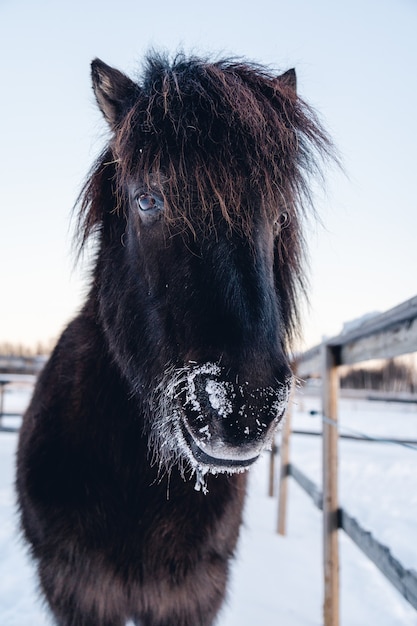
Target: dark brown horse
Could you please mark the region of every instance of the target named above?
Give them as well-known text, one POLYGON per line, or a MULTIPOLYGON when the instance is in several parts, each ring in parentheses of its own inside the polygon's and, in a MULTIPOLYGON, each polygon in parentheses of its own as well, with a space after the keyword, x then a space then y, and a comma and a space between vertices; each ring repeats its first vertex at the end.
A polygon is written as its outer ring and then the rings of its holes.
POLYGON ((247 469, 269 444, 285 410, 292 378, 287 356, 292 336, 298 327, 297 298, 303 287, 301 212, 307 199, 309 175, 317 172, 317 156, 329 154, 330 144, 312 112, 297 96, 293 69, 277 77, 258 66, 229 60, 215 62, 179 56, 173 62, 156 55, 148 57, 142 79, 137 83, 97 59, 91 66, 96 99, 112 131, 110 142, 95 166, 80 198, 79 229, 81 247, 93 236, 97 250, 89 294, 81 312, 65 330, 39 380, 22 427, 18 453, 17 485, 22 525, 37 564, 41 588, 59 626, 121 626, 131 619, 142 626, 210 626, 225 596, 229 562, 236 546, 244 501, 247 469))

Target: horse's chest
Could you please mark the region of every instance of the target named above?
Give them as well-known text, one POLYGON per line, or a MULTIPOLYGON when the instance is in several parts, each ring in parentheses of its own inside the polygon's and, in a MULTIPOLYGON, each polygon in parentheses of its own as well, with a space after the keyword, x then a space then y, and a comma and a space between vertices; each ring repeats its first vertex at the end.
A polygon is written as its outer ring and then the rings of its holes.
MULTIPOLYGON (((216 488, 205 495, 200 492, 195 492, 192 483, 182 483, 180 492, 167 494, 162 485, 149 489, 146 498, 142 495, 124 511, 125 528, 120 530, 119 536, 122 546, 115 556, 131 563, 132 569, 138 571, 143 579, 154 576, 168 579, 174 582, 180 581, 192 573, 197 574, 201 563, 208 569, 218 560, 218 555, 222 555, 222 560, 226 560, 233 553, 238 537, 243 505, 245 476, 234 476, 232 482, 238 482, 240 488, 231 488, 226 479, 224 489, 219 489, 223 476, 215 479, 216 488)), ((109 535, 110 545, 114 545, 114 532, 109 535)))

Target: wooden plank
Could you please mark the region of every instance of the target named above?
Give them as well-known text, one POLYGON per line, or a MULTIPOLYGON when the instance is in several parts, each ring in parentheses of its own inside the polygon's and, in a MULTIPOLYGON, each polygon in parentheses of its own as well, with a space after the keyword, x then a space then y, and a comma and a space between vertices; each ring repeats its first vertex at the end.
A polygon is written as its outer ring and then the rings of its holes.
POLYGON ((376 334, 381 331, 388 330, 397 326, 410 324, 415 319, 417 319, 417 295, 415 297, 381 314, 372 317, 366 320, 350 331, 343 333, 338 336, 333 338, 327 342, 331 345, 344 345, 356 341, 357 339, 376 334))
POLYGON ((373 537, 371 533, 363 529, 355 519, 342 510, 340 513, 340 518, 341 526, 346 533, 364 553, 380 570, 391 583, 416 610, 417 608, 417 572, 405 569, 402 565, 391 553, 388 547, 379 542, 373 537))
POLYGON ((323 509, 323 494, 314 482, 310 479, 299 469, 291 463, 288 469, 289 473, 300 486, 312 499, 317 508, 321 510, 323 509))
POLYGON ((338 446, 338 400, 339 386, 337 366, 337 352, 331 347, 324 344, 323 349, 323 498, 323 550, 324 572, 324 596, 323 613, 325 626, 339 626, 339 560, 338 537, 338 446))
POLYGON ((417 317, 416 319, 399 322, 387 329, 376 331, 374 334, 359 338, 341 346, 340 351, 340 360, 341 364, 349 365, 372 359, 386 359, 405 354, 417 351, 417 317))

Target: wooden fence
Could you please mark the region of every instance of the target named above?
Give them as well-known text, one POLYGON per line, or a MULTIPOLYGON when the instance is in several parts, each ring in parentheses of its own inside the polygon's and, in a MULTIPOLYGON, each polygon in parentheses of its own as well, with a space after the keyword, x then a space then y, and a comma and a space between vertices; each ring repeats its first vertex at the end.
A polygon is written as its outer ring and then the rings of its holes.
POLYGON ((295 364, 297 376, 302 379, 319 376, 322 380, 322 429, 323 479, 322 492, 289 461, 289 440, 291 429, 291 408, 282 435, 279 506, 278 519, 278 532, 285 535, 287 500, 287 476, 292 475, 313 498, 317 506, 323 510, 323 539, 324 595, 323 610, 324 626, 339 626, 339 561, 338 530, 342 528, 412 605, 417 609, 417 575, 415 571, 405 569, 392 555, 389 549, 375 540, 370 533, 361 528, 360 524, 339 507, 338 498, 338 421, 339 367, 373 359, 386 359, 417 351, 417 296, 388 311, 369 319, 353 330, 330 339, 299 356, 295 364))
POLYGON ((13 386, 25 386, 31 388, 34 386, 36 380, 36 376, 32 374, 16 374, 0 373, 0 431, 5 432, 17 432, 19 428, 18 425, 10 426, 4 425, 3 418, 17 418, 22 417, 22 411, 14 412, 5 409, 5 404, 4 399, 6 390, 13 386))

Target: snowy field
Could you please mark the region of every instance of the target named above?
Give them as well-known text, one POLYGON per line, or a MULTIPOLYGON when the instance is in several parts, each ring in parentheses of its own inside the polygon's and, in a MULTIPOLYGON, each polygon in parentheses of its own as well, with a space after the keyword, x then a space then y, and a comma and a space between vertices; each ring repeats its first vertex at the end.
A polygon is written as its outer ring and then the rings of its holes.
MULTIPOLYGON (((228 601, 219 618, 217 626, 320 626, 322 618, 321 516, 307 495, 291 479, 289 504, 288 535, 282 538, 276 534, 277 501, 267 496, 268 458, 267 454, 251 472, 250 489, 245 512, 245 522, 232 572, 228 601)), ((340 445, 341 459, 340 495, 342 505, 382 542, 387 544, 405 567, 417 569, 417 450, 388 444, 355 442, 342 440, 340 445)), ((18 536, 13 491, 14 458, 17 437, 15 433, 2 432, 0 436, 0 625, 5 626, 52 626, 52 621, 37 598, 33 569, 18 536)), ((384 578, 347 537, 340 533, 341 561, 341 626, 417 626, 417 613, 384 578)), ((417 438, 417 407, 413 405, 398 405, 344 399, 341 403, 341 431, 355 430, 379 437, 417 438)), ((291 461, 316 482, 320 483, 321 462, 319 437, 293 435, 291 443, 291 461)), ((316 430, 320 429, 320 418, 309 413, 319 408, 316 397, 298 396, 294 418, 294 429, 316 430)), ((8 390, 5 397, 5 409, 12 412, 22 409, 28 399, 28 388, 21 387, 8 390)), ((4 425, 17 425, 17 417, 4 419, 4 425)))

